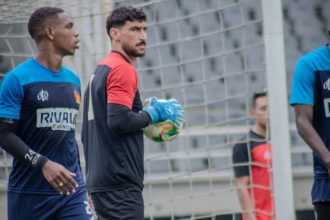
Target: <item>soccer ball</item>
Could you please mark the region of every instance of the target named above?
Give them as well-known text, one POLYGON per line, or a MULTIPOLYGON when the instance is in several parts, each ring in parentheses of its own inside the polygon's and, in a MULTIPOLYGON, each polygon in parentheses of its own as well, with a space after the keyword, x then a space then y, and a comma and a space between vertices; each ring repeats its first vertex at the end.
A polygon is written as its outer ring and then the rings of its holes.
MULTIPOLYGON (((171 141, 176 138, 182 129, 184 123, 180 119, 176 119, 179 121, 180 126, 176 126, 173 122, 169 120, 152 124, 144 128, 144 136, 153 141, 161 143, 163 142, 167 142, 171 141)), ((145 107, 146 106, 150 103, 150 99, 148 99, 143 103, 145 107)), ((157 99, 161 102, 162 100, 157 99)), ((166 101, 168 100, 164 100, 162 101, 166 101)))
POLYGON ((152 124, 145 128, 144 129, 144 135, 149 139, 156 142, 167 142, 172 140, 176 138, 182 128, 182 122, 180 127, 175 126, 172 121, 168 120, 167 121, 155 123, 156 124, 152 124))

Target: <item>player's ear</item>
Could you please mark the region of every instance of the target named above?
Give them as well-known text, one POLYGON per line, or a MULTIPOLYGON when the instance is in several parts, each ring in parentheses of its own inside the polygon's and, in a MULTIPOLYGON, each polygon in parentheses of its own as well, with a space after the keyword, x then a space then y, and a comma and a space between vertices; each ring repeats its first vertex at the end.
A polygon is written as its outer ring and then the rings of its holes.
POLYGON ((50 40, 54 40, 55 36, 54 38, 54 29, 53 28, 49 26, 45 26, 44 29, 45 33, 45 37, 46 37, 50 40))
POLYGON ((118 41, 120 40, 120 34, 119 29, 115 28, 112 28, 109 30, 109 34, 110 36, 113 40, 118 41))

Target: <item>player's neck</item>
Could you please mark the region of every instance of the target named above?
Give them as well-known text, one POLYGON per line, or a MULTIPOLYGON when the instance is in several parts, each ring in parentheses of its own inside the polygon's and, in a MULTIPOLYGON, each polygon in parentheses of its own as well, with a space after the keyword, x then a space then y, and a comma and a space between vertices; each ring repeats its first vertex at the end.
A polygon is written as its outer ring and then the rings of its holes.
POLYGON ((113 50, 119 52, 128 59, 129 62, 133 65, 134 65, 136 58, 135 56, 129 56, 122 47, 115 44, 113 44, 113 50))
POLYGON ((63 55, 58 52, 54 47, 54 45, 50 42, 46 40, 37 43, 37 54, 35 57, 36 61, 37 61, 42 65, 47 68, 55 72, 59 72, 61 68, 63 57, 63 55))
POLYGON ((255 133, 263 137, 266 137, 267 133, 267 129, 264 127, 260 125, 256 124, 251 130, 255 133))
POLYGON ((50 50, 39 50, 39 52, 35 57, 35 58, 40 64, 49 69, 55 72, 59 72, 61 68, 62 64, 63 57, 60 55, 55 53, 50 50))

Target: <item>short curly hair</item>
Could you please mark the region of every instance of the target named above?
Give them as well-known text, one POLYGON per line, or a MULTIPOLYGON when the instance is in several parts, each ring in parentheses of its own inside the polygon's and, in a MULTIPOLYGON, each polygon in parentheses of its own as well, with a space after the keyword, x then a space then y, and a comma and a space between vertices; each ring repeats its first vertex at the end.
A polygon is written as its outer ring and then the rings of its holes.
POLYGON ((38 42, 42 39, 43 33, 42 35, 42 30, 48 20, 52 18, 56 18, 57 14, 65 12, 64 10, 59 8, 53 7, 43 7, 36 9, 31 15, 28 24, 28 30, 31 37, 37 42, 38 42))
POLYGON ((122 6, 112 11, 106 20, 106 30, 109 35, 110 36, 109 32, 112 27, 119 27, 123 26, 126 22, 127 21, 134 21, 136 20, 141 21, 145 21, 147 20, 147 16, 146 15, 141 8, 137 8, 130 6, 122 6))

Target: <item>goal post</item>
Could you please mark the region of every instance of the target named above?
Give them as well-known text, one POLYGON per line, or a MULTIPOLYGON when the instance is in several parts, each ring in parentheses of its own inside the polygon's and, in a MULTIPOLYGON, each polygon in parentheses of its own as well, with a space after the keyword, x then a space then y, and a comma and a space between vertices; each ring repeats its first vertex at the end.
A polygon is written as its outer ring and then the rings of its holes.
POLYGON ((282 5, 280 0, 263 0, 264 37, 265 41, 265 55, 267 62, 266 68, 267 78, 267 83, 269 102, 269 110, 270 130, 273 158, 273 181, 274 187, 275 213, 276 219, 295 219, 295 215, 293 201, 293 187, 291 161, 291 152, 288 110, 288 102, 285 61, 284 40, 283 18, 282 11, 282 5))

